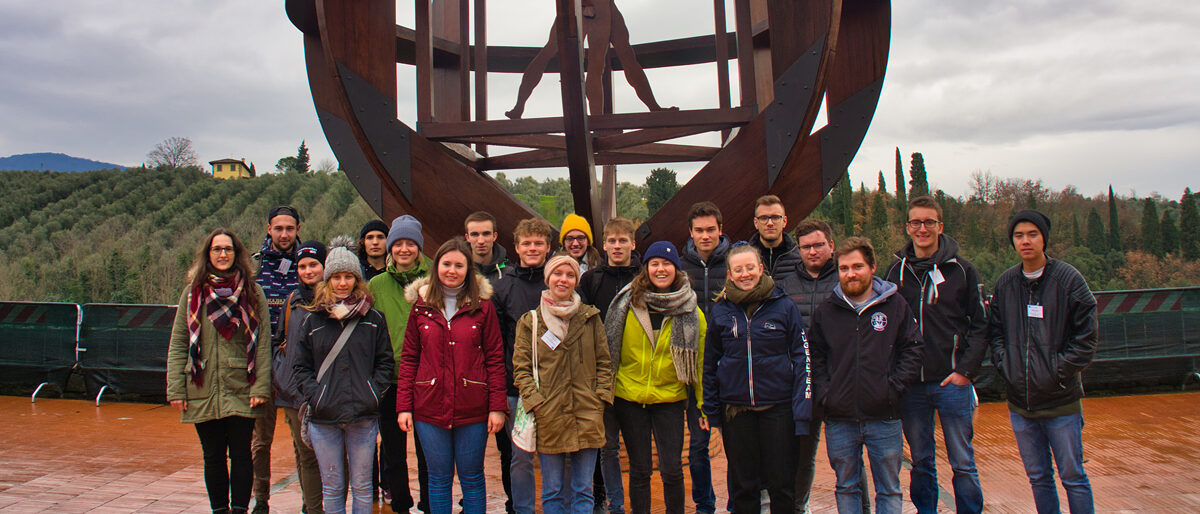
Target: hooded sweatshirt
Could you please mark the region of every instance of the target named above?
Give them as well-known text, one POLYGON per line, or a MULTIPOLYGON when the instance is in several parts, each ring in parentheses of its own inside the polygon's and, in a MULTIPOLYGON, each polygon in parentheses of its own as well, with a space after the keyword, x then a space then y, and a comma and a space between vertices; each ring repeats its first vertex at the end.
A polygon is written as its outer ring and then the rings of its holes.
POLYGON ((940 382, 954 371, 972 379, 976 378, 988 347, 987 336, 987 323, 978 273, 970 263, 957 255, 958 245, 954 239, 940 234, 937 252, 927 258, 917 258, 911 241, 895 254, 896 260, 888 269, 885 279, 898 285, 899 291, 915 313, 924 344, 920 382, 940 382))

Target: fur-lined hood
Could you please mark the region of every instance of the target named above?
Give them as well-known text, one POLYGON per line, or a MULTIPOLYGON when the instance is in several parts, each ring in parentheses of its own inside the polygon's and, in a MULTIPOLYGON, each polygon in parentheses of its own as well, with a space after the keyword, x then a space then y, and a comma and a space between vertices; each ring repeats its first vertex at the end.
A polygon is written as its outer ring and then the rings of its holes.
MULTIPOLYGON (((409 284, 404 290, 405 298, 410 304, 415 304, 418 297, 424 302, 429 285, 432 279, 429 275, 418 279, 409 284)), ((475 270, 471 271, 476 274, 476 279, 480 286, 480 301, 488 300, 493 296, 494 290, 490 282, 475 270)))

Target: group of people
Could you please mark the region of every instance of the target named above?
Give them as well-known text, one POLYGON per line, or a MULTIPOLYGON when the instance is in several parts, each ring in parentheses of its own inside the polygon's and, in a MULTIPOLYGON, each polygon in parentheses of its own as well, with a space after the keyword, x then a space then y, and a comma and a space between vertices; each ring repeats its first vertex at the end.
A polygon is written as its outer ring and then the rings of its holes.
POLYGON ((1091 489, 1082 464, 1081 373, 1096 350, 1096 300, 1076 268, 1046 255, 1051 220, 1039 211, 1021 211, 1010 221, 1008 233, 1021 262, 1001 275, 988 302, 977 272, 943 231, 942 209, 931 196, 911 200, 905 227, 910 238, 880 279, 873 244, 860 236, 834 243, 828 223, 804 219, 790 235, 783 201, 769 194, 756 200, 753 235, 737 243, 723 233, 722 211, 712 202, 697 202, 688 213, 689 238, 681 248, 661 240, 638 252, 633 221, 616 217, 606 222, 599 242, 586 219, 568 214, 558 232, 538 217, 520 221, 511 236, 515 257, 510 262, 493 216, 481 210, 464 220, 464 236, 446 241, 426 259, 421 223, 410 215, 365 224, 357 242, 297 242, 301 215, 290 206, 272 208, 256 273, 247 249, 228 230, 214 230, 199 247, 180 301, 168 355, 167 398, 199 435, 213 512, 247 512, 253 488, 256 512, 267 512, 270 449, 278 407, 291 429, 305 512, 345 512, 369 512, 378 489, 394 511, 453 512, 452 481, 458 476, 464 513, 485 512, 484 454, 489 434, 496 439, 508 512, 624 512, 649 513, 655 452, 666 512, 684 512, 683 448, 686 430, 692 500, 698 513, 717 511, 709 460, 709 431, 716 430, 726 451, 729 512, 759 512, 765 496, 773 513, 806 511, 823 428, 839 513, 870 510, 863 453, 866 447, 877 512, 901 512, 900 467, 905 440, 911 452, 910 497, 919 512, 937 511, 934 415, 942 427, 958 512, 980 512, 984 504, 971 442, 977 401, 972 384, 988 354, 1005 384, 1012 425, 1040 513, 1059 511, 1054 472, 1057 467, 1072 512, 1092 511, 1091 489), (415 502, 408 485, 407 432, 414 433, 420 489, 415 502), (536 493, 534 457, 542 469, 540 506, 536 493), (628 455, 628 474, 622 472, 619 451, 622 440, 628 455))

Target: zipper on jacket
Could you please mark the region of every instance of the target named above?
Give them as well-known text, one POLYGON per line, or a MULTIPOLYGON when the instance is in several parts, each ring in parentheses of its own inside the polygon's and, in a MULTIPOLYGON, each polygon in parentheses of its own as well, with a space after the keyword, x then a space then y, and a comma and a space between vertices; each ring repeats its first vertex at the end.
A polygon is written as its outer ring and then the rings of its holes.
POLYGON ((746 315, 747 327, 746 333, 747 337, 746 343, 747 355, 747 361, 749 385, 749 392, 751 405, 756 406, 755 390, 754 383, 753 363, 751 335, 752 329, 752 316, 758 312, 762 307, 761 303, 752 314, 746 315))
POLYGON ((432 379, 427 381, 417 381, 413 383, 416 385, 427 385, 431 386, 435 385, 436 381, 436 377, 432 379))
POLYGON ((468 378, 463 377, 462 379, 464 387, 470 384, 474 384, 479 385, 486 386, 485 382, 476 381, 467 379, 468 378))
POLYGON ((951 359, 952 374, 956 368, 956 356, 958 344, 959 336, 958 334, 953 334, 953 343, 951 359))
POLYGON ((380 403, 379 398, 370 382, 370 380, 366 380, 367 385, 373 396, 377 405, 380 403))

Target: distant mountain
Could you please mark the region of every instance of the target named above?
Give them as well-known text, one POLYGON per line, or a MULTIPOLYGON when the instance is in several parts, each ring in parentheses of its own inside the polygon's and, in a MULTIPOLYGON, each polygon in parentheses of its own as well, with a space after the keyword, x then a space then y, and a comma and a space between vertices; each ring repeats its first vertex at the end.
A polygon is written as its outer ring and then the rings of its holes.
POLYGON ((75 157, 60 153, 31 153, 13 155, 8 157, 0 158, 0 170, 14 170, 18 171, 35 170, 74 172, 108 169, 125 169, 125 166, 75 157))

